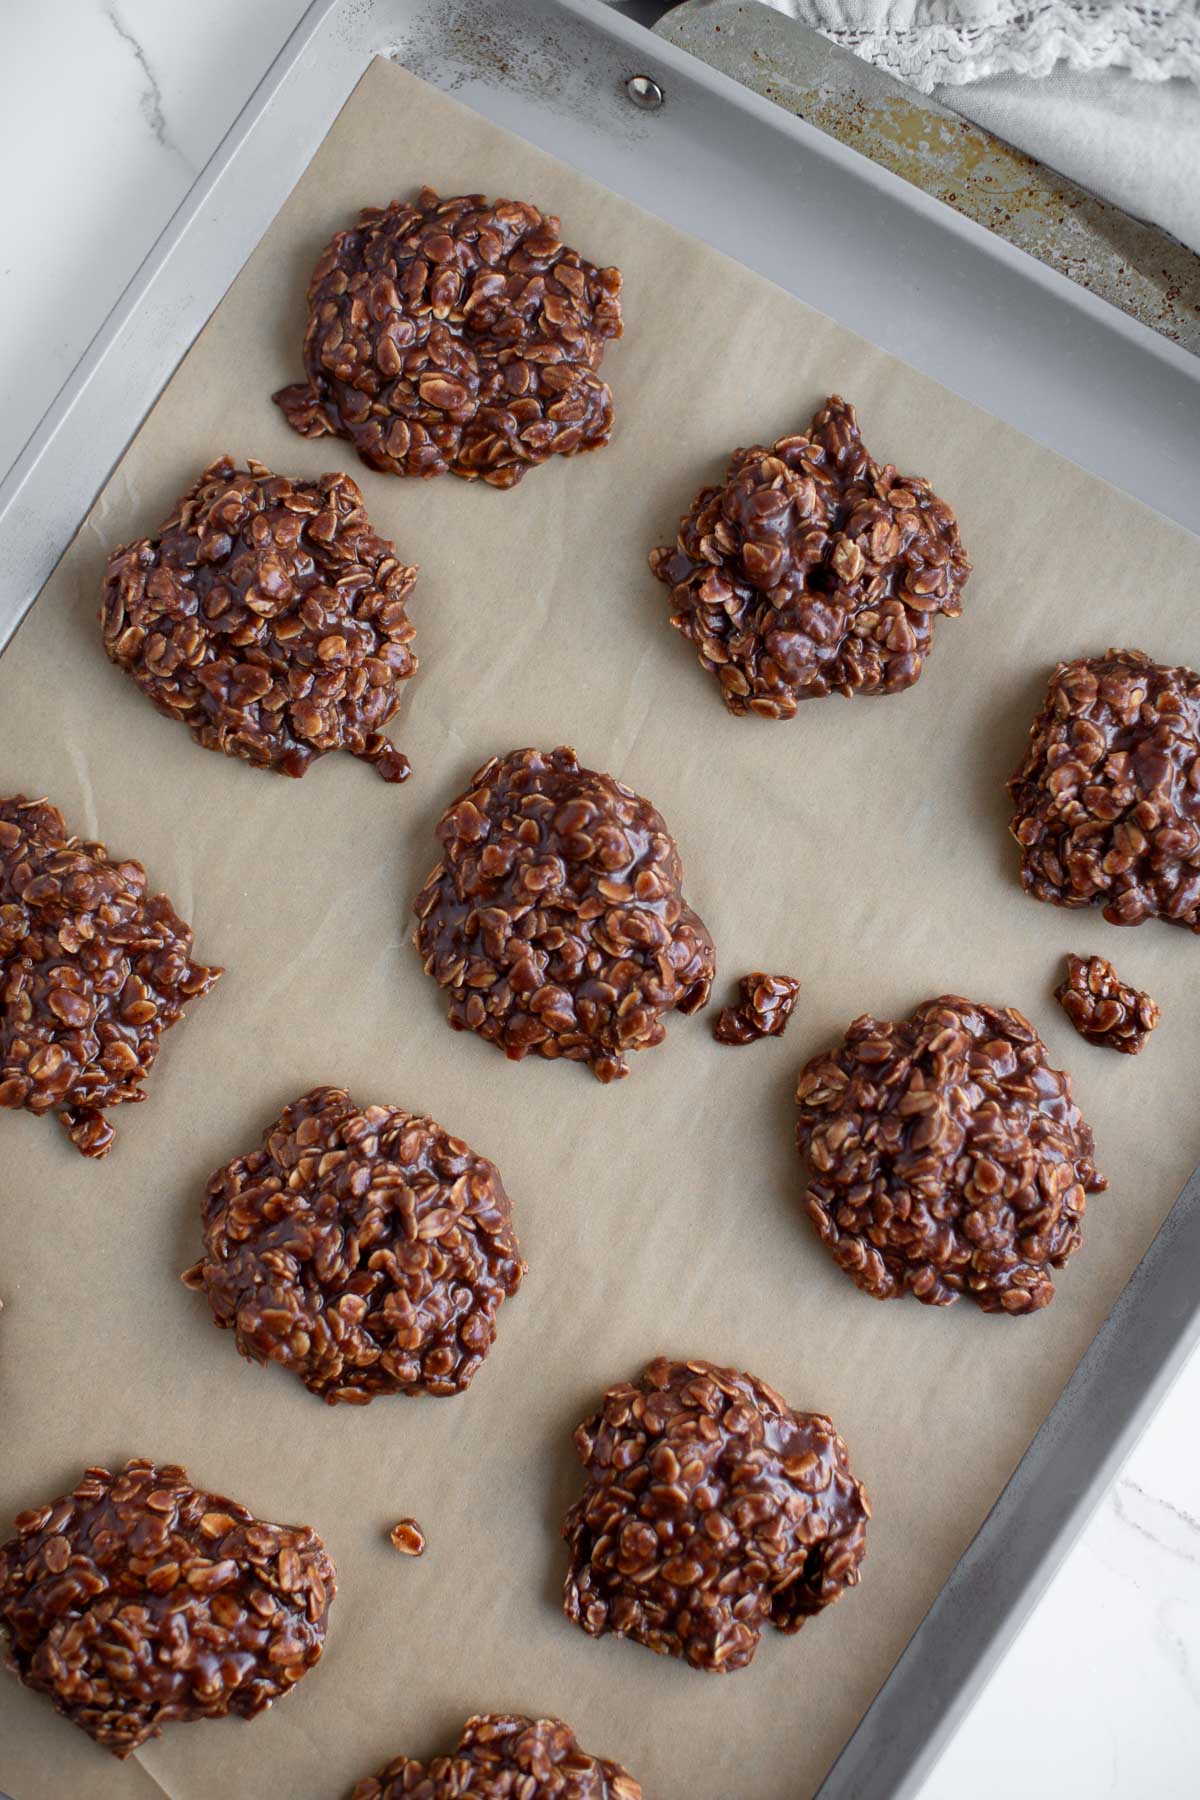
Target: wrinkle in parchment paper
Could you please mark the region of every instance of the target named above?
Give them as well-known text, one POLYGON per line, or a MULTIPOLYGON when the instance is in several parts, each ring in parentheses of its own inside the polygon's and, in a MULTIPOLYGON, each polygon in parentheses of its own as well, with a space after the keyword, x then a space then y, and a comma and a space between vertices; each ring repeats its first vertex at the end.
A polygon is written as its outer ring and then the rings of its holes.
POLYGON ((1200 664, 1197 542, 761 281, 384 63, 376 64, 168 389, 0 665, 0 761, 5 791, 48 792, 74 826, 139 859, 195 925, 197 954, 228 972, 164 1043, 144 1107, 122 1109, 109 1159, 86 1165, 51 1121, 0 1117, 0 1517, 71 1485, 85 1463, 141 1454, 184 1462, 200 1483, 321 1531, 340 1570, 325 1657, 291 1697, 258 1721, 173 1727, 122 1767, 10 1678, 0 1678, 0 1786, 23 1800, 130 1800, 152 1781, 175 1800, 332 1800, 393 1755, 447 1749, 473 1710, 563 1715, 589 1749, 621 1760, 657 1800, 790 1800, 813 1791, 1004 1483, 1200 1155, 1193 1072, 1200 1063, 1200 944, 1162 925, 1119 934, 1096 916, 1041 907, 1020 894, 1003 790, 1056 659, 1133 641, 1167 662, 1200 664), (304 281, 333 229, 420 184, 528 198, 561 215, 566 241, 625 272, 626 335, 604 358, 618 413, 608 449, 534 470, 514 491, 400 481, 363 470, 345 443, 295 437, 268 396, 300 373, 304 281), (284 1373, 246 1365, 177 1276, 199 1253, 198 1206, 209 1171, 254 1145, 284 1103, 319 1081, 431 1114, 500 1166, 530 1274, 500 1315, 496 1346, 465 1397, 327 1409, 284 1373), (710 1014, 668 1020, 666 1041, 607 1089, 576 1067, 503 1057, 445 1024, 442 998, 409 945, 411 901, 436 858, 435 819, 491 753, 566 742, 652 799, 680 844, 687 894, 718 943, 717 1006, 749 968, 787 968, 805 984, 786 1037, 734 1054, 712 1043, 710 1014), (797 1067, 862 1011, 893 1017, 945 990, 1022 1008, 1069 1070, 1111 1188, 1090 1203, 1083 1242, 1045 1313, 1018 1320, 869 1300, 832 1266, 800 1212, 792 1092, 797 1067), (421 665, 393 734, 415 768, 401 790, 340 755, 295 784, 200 750, 103 658, 95 614, 106 548, 155 527, 199 469, 226 450, 307 478, 341 465, 362 484, 371 518, 421 570, 411 604, 421 665), (768 1634, 749 1670, 715 1679, 613 1639, 594 1643, 562 1618, 560 1521, 580 1482, 569 1434, 605 1388, 660 1352, 732 1362, 835 1420, 875 1507, 861 1586, 791 1640, 768 1634), (920 684, 896 698, 811 701, 790 724, 731 718, 667 618, 668 599, 645 560, 734 447, 802 428, 828 393, 852 398, 875 456, 927 476, 956 507, 974 569, 960 621, 942 621, 920 684), (1163 1003, 1164 1022, 1135 1064, 1080 1042, 1051 998, 1065 949, 1100 950, 1163 1003), (427 1555, 396 1558, 385 1529, 403 1513, 431 1522, 427 1555))

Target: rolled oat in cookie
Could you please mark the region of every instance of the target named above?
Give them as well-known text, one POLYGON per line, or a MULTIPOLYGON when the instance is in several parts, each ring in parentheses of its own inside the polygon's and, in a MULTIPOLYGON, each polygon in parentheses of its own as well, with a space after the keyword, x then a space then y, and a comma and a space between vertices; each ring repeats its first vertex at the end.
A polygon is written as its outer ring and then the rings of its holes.
POLYGON ((1054 993, 1078 1033, 1093 1044, 1135 1056, 1141 1051, 1150 1032, 1160 1023, 1160 1008, 1149 994, 1123 983, 1112 964, 1100 956, 1083 957, 1067 954, 1065 976, 1054 993))
POLYGON ((415 942, 427 971, 449 994, 451 1027, 473 1031, 517 1061, 529 1053, 587 1063, 602 1083, 627 1075, 626 1052, 660 1044, 670 1011, 693 1012, 706 1004, 715 970, 715 948, 704 924, 683 898, 681 858, 661 816, 651 804, 612 777, 581 766, 570 746, 544 753, 528 748, 485 763, 437 825, 443 855, 417 898, 415 942))
POLYGON ((783 1035, 800 991, 800 980, 784 975, 771 975, 755 972, 741 978, 739 983, 740 1001, 722 1009, 714 1025, 713 1036, 718 1043, 734 1046, 743 1046, 765 1037, 783 1035))
POLYGON ((1157 663, 1142 651, 1109 649, 1105 655, 1059 663, 1052 676, 1044 707, 1034 722, 1023 763, 1007 784, 1014 806, 1010 830, 1021 847, 1021 886, 1036 898, 1066 907, 1097 906, 1114 925, 1136 925, 1155 917, 1200 933, 1200 673, 1157 663))
POLYGON ((422 1556, 427 1546, 424 1533, 418 1522, 409 1516, 398 1521, 389 1532, 389 1540, 394 1548, 403 1555, 414 1557, 422 1556))
POLYGON ((322 1655, 328 1610, 336 1591, 335 1568, 313 1528, 267 1523, 236 1502, 192 1486, 183 1467, 135 1458, 119 1472, 90 1467, 72 1492, 17 1515, 14 1537, 0 1546, 0 1634, 6 1641, 8 1667, 101 1745, 123 1759, 172 1722, 256 1715, 292 1690, 322 1655))
POLYGON ((514 1715, 487 1714, 467 1720, 456 1751, 421 1762, 399 1755, 375 1776, 358 1781, 349 1800, 491 1800, 643 1800, 640 1784, 615 1762, 591 1755, 580 1747, 571 1728, 558 1719, 535 1719, 514 1715))
POLYGON ((608 1390, 597 1413, 578 1427, 574 1442, 587 1476, 584 1494, 569 1510, 563 1529, 571 1557, 563 1594, 565 1615, 593 1637, 613 1633, 712 1673, 732 1672, 752 1661, 764 1625, 790 1635, 858 1582, 870 1509, 864 1490, 851 1474, 846 1447, 825 1415, 793 1411, 775 1391, 753 1376, 702 1361, 674 1362, 660 1356, 636 1380, 608 1390))
POLYGON ((922 477, 899 476, 893 466, 874 463, 862 442, 854 408, 836 394, 818 411, 809 430, 735 452, 722 485, 702 488, 681 523, 676 543, 651 551, 650 568, 671 589, 672 625, 696 647, 701 665, 716 677, 730 712, 790 719, 802 700, 836 693, 847 696, 896 693, 916 683, 932 644, 936 617, 961 613, 961 590, 972 567, 964 554, 954 513, 922 477))
POLYGON ((16 796, 0 801, 0 1108, 24 1108, 38 1115, 55 1110, 77 1150, 93 1159, 107 1154, 116 1131, 105 1115, 108 1108, 146 1099, 143 1084, 159 1052, 161 1034, 180 1020, 187 1002, 209 992, 223 970, 192 962, 193 933, 163 894, 149 894, 142 864, 111 859, 104 844, 70 835, 61 813, 47 801, 16 796))
POLYGON ((233 1330, 240 1354, 256 1362, 281 1364, 326 1402, 364 1404, 383 1393, 450 1395, 466 1390, 495 1339, 497 1310, 516 1291, 525 1272, 512 1224, 511 1207, 497 1168, 428 1118, 378 1104, 359 1109, 344 1090, 320 1086, 291 1104, 265 1132, 263 1148, 236 1158, 210 1178, 203 1207, 204 1255, 181 1279, 206 1296, 216 1324, 233 1330))
POLYGON ((949 1305, 965 1294, 986 1312, 1027 1313, 1047 1305, 1055 1292, 1051 1276, 1079 1246, 1086 1196, 1108 1186, 1093 1164, 1093 1135, 1073 1102, 1070 1076, 1049 1066, 1045 1044, 1021 1013, 947 996, 922 1003, 906 1021, 879 1021, 867 1014, 852 1022, 841 1045, 810 1060, 799 1076, 797 1138, 810 1173, 804 1206, 821 1239, 858 1286, 878 1300, 912 1293, 925 1304, 949 1305))
POLYGON ((607 444, 612 428, 612 394, 597 374, 606 340, 621 336, 620 271, 596 267, 560 241, 560 221, 527 203, 469 195, 444 199, 425 187, 414 200, 363 209, 356 225, 336 234, 310 278, 304 356, 307 380, 274 395, 292 427, 309 438, 331 433, 350 439, 364 463, 385 473, 430 478, 447 472, 505 489, 516 484, 530 466, 607 444))
POLYGON ((252 461, 241 471, 226 456, 206 470, 179 501, 156 535, 119 548, 110 556, 101 609, 104 646, 111 660, 127 671, 160 712, 185 724, 199 745, 299 779, 317 757, 340 748, 373 765, 385 781, 402 782, 411 772, 408 761, 383 733, 418 665, 405 603, 417 574, 369 524, 358 486, 344 473, 325 474, 316 481, 289 480, 252 461))

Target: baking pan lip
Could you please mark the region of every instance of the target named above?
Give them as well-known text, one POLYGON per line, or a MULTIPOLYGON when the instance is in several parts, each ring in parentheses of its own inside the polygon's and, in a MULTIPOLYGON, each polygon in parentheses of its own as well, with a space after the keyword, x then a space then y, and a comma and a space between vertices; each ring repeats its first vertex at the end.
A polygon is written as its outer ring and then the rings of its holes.
POLYGON ((1200 1265, 1200 1175, 1195 1170, 1019 1464, 829 1772, 816 1800, 911 1800, 1030 1614, 1183 1367, 1200 1342, 1200 1309, 1194 1272, 1200 1265))
MULTIPOLYGON (((912 1794, 1040 1595, 1200 1335, 1200 1300, 1191 1271, 1200 1265, 1200 1170, 1187 1186, 1002 1493, 820 1788, 822 1800, 898 1800, 912 1794)), ((6 550, 0 604, 0 650, 16 629, 147 411, 237 268, 231 269, 198 318, 172 344, 172 360, 140 387, 129 381, 119 443, 97 452, 65 501, 60 486, 77 411, 97 375, 129 355, 128 337, 177 249, 190 238, 250 139, 305 62, 342 32, 327 72, 335 112, 374 53, 403 57, 413 24, 479 10, 480 0, 314 0, 156 242, 0 485, 0 525, 6 550)), ((942 234, 952 266, 956 246, 1023 280, 1049 310, 1090 324, 1149 379, 1170 382, 1184 421, 1180 428, 1200 456, 1200 361, 951 209, 624 17, 588 0, 537 0, 537 13, 591 36, 612 63, 655 74, 667 91, 662 123, 679 113, 671 102, 692 91, 758 137, 765 130, 804 155, 809 169, 832 169, 876 205, 901 207, 942 234)), ((328 126, 322 118, 297 167, 261 173, 269 188, 262 225, 269 221, 328 126)), ((1200 529, 1200 491, 1172 509, 1179 522, 1200 529)), ((1074 450, 1017 418, 1012 423, 1067 455, 1074 450)), ((513 0, 509 18, 531 17, 535 0, 513 0)), ((1098 472, 1075 444, 1075 460, 1098 472)))

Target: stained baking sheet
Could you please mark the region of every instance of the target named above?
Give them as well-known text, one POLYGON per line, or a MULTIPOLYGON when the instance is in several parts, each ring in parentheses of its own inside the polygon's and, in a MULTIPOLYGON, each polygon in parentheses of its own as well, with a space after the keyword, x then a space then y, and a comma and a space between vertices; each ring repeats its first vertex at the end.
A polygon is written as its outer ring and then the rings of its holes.
POLYGON ((121 1769, 12 1681, 0 1684, 0 1780, 22 1800, 60 1794, 335 1793, 398 1750, 433 1752, 472 1709, 506 1707, 567 1715, 587 1745, 624 1760, 653 1795, 778 1800, 816 1787, 1071 1374, 1200 1154, 1192 1091, 1200 1033, 1192 939, 1162 927, 1130 934, 1027 902, 1017 888, 1002 791, 1054 658, 1133 639, 1166 659, 1196 662, 1197 541, 770 286, 385 63, 376 63, 158 405, 0 665, 0 731, 6 787, 51 794, 75 826, 140 859, 196 927, 198 953, 230 972, 166 1043, 147 1106, 129 1111, 107 1163, 84 1165, 48 1123, 7 1118, 0 1255, 0 1413, 11 1455, 0 1472, 0 1513, 67 1486, 84 1461, 153 1453, 272 1516, 313 1522, 341 1569, 326 1659, 288 1702, 260 1721, 175 1729, 121 1769), (513 493, 397 482, 358 469, 346 446, 292 436, 267 396, 298 371, 302 285, 322 243, 358 206, 424 182, 529 195, 561 215, 569 242, 625 269, 628 336, 607 354, 619 425, 606 452, 535 472, 513 493), (654 799, 681 843, 690 899, 714 931, 725 979, 752 965, 794 970, 806 987, 788 1038, 735 1055, 712 1045, 706 1019, 683 1021, 613 1089, 561 1065, 507 1065, 488 1045, 450 1034, 408 941, 408 906, 433 857, 431 827, 440 809, 491 751, 565 740, 654 799), (281 1104, 317 1080, 428 1111, 498 1161, 512 1194, 531 1275, 502 1313, 496 1349, 467 1397, 326 1411, 284 1375, 245 1366, 174 1277, 196 1252, 198 1197, 210 1168, 251 1144, 281 1104), (154 524, 200 465, 225 449, 304 475, 342 464, 360 477, 373 518, 423 570, 412 607, 423 665, 398 733, 417 774, 398 791, 338 758, 293 787, 203 752, 153 713, 99 651, 93 612, 106 547, 154 524), (1110 1181, 1051 1309, 1025 1321, 872 1303, 847 1286, 799 1219, 790 1094, 796 1066, 863 1009, 891 1015, 947 988, 1022 1007, 1071 1069, 1110 1181), (577 1486, 569 1430, 605 1386, 660 1350, 737 1362, 837 1420, 877 1510, 862 1587, 794 1640, 765 1642, 751 1670, 717 1682, 617 1642, 592 1643, 560 1618, 558 1522, 577 1486), (796 428, 829 390, 851 395, 878 456, 929 474, 957 507, 977 571, 918 688, 899 699, 813 704, 789 725, 730 719, 675 634, 643 558, 733 444, 796 428), (1136 1065, 1081 1044, 1048 998, 1063 950, 1114 941, 1122 969, 1165 1001, 1165 1023, 1136 1065), (413 1565, 386 1546, 386 1527, 403 1512, 423 1519, 431 1548, 413 1565))

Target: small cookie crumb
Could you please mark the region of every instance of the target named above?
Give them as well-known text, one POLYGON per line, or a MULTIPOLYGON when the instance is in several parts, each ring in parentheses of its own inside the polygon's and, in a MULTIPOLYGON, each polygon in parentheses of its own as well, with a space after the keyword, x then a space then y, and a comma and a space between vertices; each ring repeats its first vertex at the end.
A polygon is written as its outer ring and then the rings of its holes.
POLYGON ((725 1007, 715 1021, 713 1033, 716 1042, 740 1047, 765 1037, 782 1035, 794 1008, 800 989, 800 980, 784 975, 770 975, 756 971, 739 980, 739 1004, 725 1007))
POLYGON ((421 1556, 426 1548, 426 1541, 423 1531, 415 1519, 406 1517, 397 1522, 389 1531, 389 1539, 394 1548, 402 1554, 408 1556, 421 1556))
POLYGON ((1157 1003, 1146 993, 1122 982, 1112 964, 1100 956, 1084 957, 1068 954, 1066 974, 1054 994, 1077 1032, 1090 1043, 1132 1055, 1139 1054, 1149 1033, 1160 1023, 1161 1012, 1157 1003))

